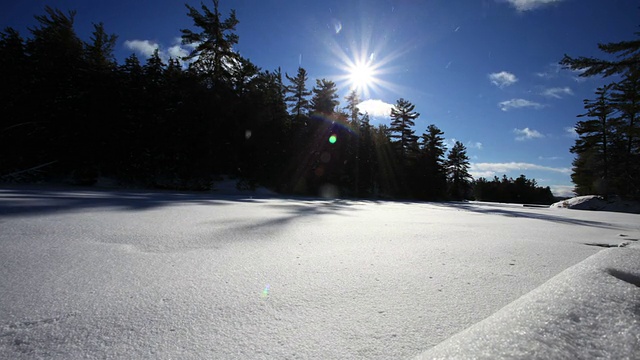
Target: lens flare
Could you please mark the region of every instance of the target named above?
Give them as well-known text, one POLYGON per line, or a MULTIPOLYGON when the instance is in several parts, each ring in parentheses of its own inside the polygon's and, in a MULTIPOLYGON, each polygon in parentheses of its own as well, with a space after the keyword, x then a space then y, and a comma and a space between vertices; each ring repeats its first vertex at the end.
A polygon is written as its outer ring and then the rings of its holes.
POLYGON ((344 25, 339 36, 333 36, 329 39, 321 39, 326 45, 330 53, 329 63, 338 70, 339 74, 327 74, 330 78, 335 79, 339 87, 345 86, 354 91, 364 100, 376 96, 388 96, 387 91, 400 94, 405 92, 403 87, 383 79, 389 75, 405 71, 406 69, 398 64, 393 65, 396 61, 416 46, 410 42, 404 45, 394 43, 391 48, 388 43, 389 36, 386 29, 373 26, 373 20, 365 16, 360 27, 355 24, 348 26, 344 25))
POLYGON ((330 142, 328 143, 335 144, 337 141, 337 136, 335 134, 331 134, 328 141, 330 142))

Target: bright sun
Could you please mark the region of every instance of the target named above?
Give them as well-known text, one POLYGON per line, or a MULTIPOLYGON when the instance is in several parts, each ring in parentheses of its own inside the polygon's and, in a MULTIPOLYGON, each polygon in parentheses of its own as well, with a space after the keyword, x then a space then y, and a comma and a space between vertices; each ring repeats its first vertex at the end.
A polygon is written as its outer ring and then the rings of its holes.
POLYGON ((356 90, 360 90, 365 89, 371 86, 375 80, 375 76, 373 68, 369 64, 365 63, 355 63, 349 70, 349 80, 352 86, 356 90))

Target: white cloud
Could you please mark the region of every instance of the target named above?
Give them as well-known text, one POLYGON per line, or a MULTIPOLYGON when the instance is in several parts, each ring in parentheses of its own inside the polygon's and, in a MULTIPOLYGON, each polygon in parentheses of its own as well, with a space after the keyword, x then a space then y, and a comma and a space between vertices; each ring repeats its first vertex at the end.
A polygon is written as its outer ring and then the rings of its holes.
POLYGON ((566 168, 558 168, 539 165, 530 163, 516 162, 510 162, 506 163, 470 163, 470 174, 475 178, 482 177, 489 178, 515 171, 533 170, 538 171, 544 171, 565 174, 570 174, 572 169, 566 168))
POLYGON ((511 100, 500 102, 498 105, 502 111, 507 111, 511 109, 530 107, 536 109, 540 109, 544 107, 544 105, 538 103, 523 99, 511 99, 511 100))
POLYGON ((501 88, 507 86, 509 86, 513 84, 518 81, 517 77, 513 74, 505 71, 503 71, 496 73, 492 73, 488 75, 489 78, 493 84, 501 88))
POLYGON ((549 97, 554 97, 552 98, 560 99, 565 95, 572 95, 574 94, 570 87, 557 87, 556 88, 552 88, 546 89, 542 92, 542 95, 549 97))
POLYGON ((565 136, 572 138, 578 138, 578 135, 576 131, 575 127, 566 127, 564 128, 565 134, 565 136))
POLYGON ((564 0, 506 0, 519 11, 528 11, 533 10, 542 6, 563 1, 564 0))
POLYGON ((568 185, 550 185, 551 190, 554 196, 563 197, 574 197, 575 195, 574 191, 574 186, 568 185))
POLYGON ((370 99, 362 102, 358 104, 359 111, 362 113, 367 113, 373 117, 383 117, 387 118, 390 117, 390 112, 394 105, 390 104, 378 99, 370 99))
POLYGON ((126 47, 148 57, 152 56, 156 49, 159 49, 159 44, 151 42, 148 40, 127 40, 123 43, 126 47))
POLYGON ((167 50, 169 57, 176 59, 180 59, 186 56, 190 53, 179 45, 174 45, 167 50))
POLYGON ((529 139, 541 138, 545 137, 544 135, 537 131, 527 127, 523 129, 514 129, 513 132, 517 135, 515 139, 518 141, 531 140, 529 139))

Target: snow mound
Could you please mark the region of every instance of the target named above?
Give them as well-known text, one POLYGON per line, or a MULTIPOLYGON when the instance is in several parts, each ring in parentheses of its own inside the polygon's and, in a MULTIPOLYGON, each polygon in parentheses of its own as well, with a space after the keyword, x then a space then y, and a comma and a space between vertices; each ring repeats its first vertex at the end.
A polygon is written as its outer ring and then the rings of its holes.
POLYGON ((632 213, 640 213, 640 203, 632 201, 627 201, 616 198, 607 200, 600 196, 594 195, 588 195, 586 196, 581 196, 557 202, 549 206, 552 208, 565 208, 581 210, 593 210, 632 213))
POLYGON ((604 250, 562 272, 539 287, 503 308, 492 316, 461 332, 420 355, 418 359, 450 359, 454 358, 495 359, 588 359, 592 358, 637 359, 640 352, 640 246, 634 245, 604 250))

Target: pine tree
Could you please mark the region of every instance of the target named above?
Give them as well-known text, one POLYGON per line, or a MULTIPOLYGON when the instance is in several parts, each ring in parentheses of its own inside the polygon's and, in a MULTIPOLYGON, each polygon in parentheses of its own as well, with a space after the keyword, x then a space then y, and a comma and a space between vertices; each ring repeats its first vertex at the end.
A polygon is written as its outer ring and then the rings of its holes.
POLYGON ((289 105, 290 111, 296 122, 304 118, 308 113, 311 107, 308 98, 312 93, 311 91, 307 90, 306 85, 308 78, 306 70, 299 66, 296 77, 292 77, 286 74, 284 75, 291 84, 291 85, 286 86, 286 93, 290 95, 285 98, 286 101, 289 105))
POLYGON ((213 11, 201 3, 201 12, 186 3, 185 5, 189 11, 188 16, 192 18, 195 26, 201 29, 201 32, 195 32, 189 29, 181 29, 182 35, 182 44, 195 46, 190 54, 184 57, 182 61, 189 61, 195 59, 190 65, 213 83, 229 81, 235 68, 238 64, 239 56, 233 47, 238 43, 239 37, 235 33, 236 27, 239 22, 236 17, 235 10, 231 10, 229 18, 222 20, 219 10, 219 0, 213 0, 213 11))
POLYGON ((412 156, 417 147, 417 143, 418 137, 414 135, 414 131, 412 128, 415 124, 415 119, 419 117, 420 113, 414 112, 415 106, 401 97, 391 110, 391 122, 389 130, 391 139, 396 139, 394 142, 398 154, 402 163, 405 163, 408 157, 412 156))
POLYGON ((612 164, 611 145, 615 130, 612 115, 614 111, 611 101, 611 90, 613 84, 598 88, 596 92, 597 98, 593 100, 584 100, 586 112, 578 117, 588 117, 588 120, 579 121, 574 128, 578 136, 570 151, 580 158, 574 165, 572 180, 576 185, 575 192, 579 195, 596 194, 607 195, 610 169, 612 164), (586 173, 581 167, 587 160, 590 164, 591 169, 586 173))
MULTIPOLYGON (((640 67, 640 39, 635 40, 616 42, 604 44, 598 44, 598 48, 605 53, 615 55, 618 61, 604 60, 591 57, 580 57, 574 58, 565 54, 560 64, 567 68, 574 70, 581 70, 585 71, 579 76, 586 77, 590 77, 596 75, 602 75, 606 77, 616 74, 627 74, 631 72, 637 72, 640 67)), ((640 32, 636 32, 636 36, 640 36, 640 32)))
POLYGON ((347 104, 344 108, 347 112, 347 114, 349 121, 354 128, 358 128, 359 111, 358 104, 360 103, 360 99, 358 95, 355 90, 351 90, 345 98, 347 104))
POLYGON ((617 169, 618 181, 618 188, 621 193, 631 197, 640 198, 640 67, 635 71, 625 74, 622 80, 615 84, 612 96, 613 104, 619 116, 616 123, 617 127, 616 132, 618 136, 619 144, 619 150, 616 154, 616 159, 623 159, 617 169))
POLYGON ((444 143, 444 133, 436 126, 432 124, 427 127, 427 131, 422 136, 422 141, 417 169, 419 182, 416 184, 416 188, 421 197, 428 200, 435 200, 446 197, 446 182, 445 157, 446 147, 444 143))
POLYGON ((39 149, 45 150, 45 157, 58 162, 55 170, 61 175, 68 175, 78 168, 86 168, 93 159, 93 144, 89 136, 93 130, 82 110, 80 100, 84 93, 82 82, 85 75, 82 70, 84 66, 84 52, 83 43, 75 33, 74 24, 75 11, 71 11, 66 14, 59 10, 46 6, 44 15, 35 16, 38 25, 30 29, 32 37, 25 43, 31 69, 30 101, 32 105, 27 109, 29 116, 42 122, 45 137, 39 140, 39 149))
POLYGON ((312 89, 313 95, 311 102, 312 111, 326 116, 330 116, 334 114, 339 104, 336 84, 332 81, 325 79, 316 79, 316 86, 312 89))
POLYGON ((110 72, 116 69, 117 64, 113 52, 116 44, 117 36, 114 34, 107 34, 103 23, 93 24, 94 28, 89 43, 84 43, 85 53, 85 57, 88 67, 93 70, 110 72))
MULTIPOLYGON (((611 154, 610 159, 623 160, 612 164, 607 163, 607 183, 613 186, 618 194, 623 197, 640 198, 640 172, 640 127, 638 119, 640 116, 640 39, 603 44, 598 44, 599 49, 608 55, 615 55, 616 60, 604 60, 591 57, 581 57, 575 58, 565 55, 560 63, 566 68, 583 71, 581 76, 585 77, 599 75, 606 77, 618 74, 622 79, 613 85, 611 97, 611 106, 615 111, 617 117, 611 121, 613 128, 611 132, 611 148, 607 148, 607 153, 611 154)), ((591 180, 602 177, 602 162, 597 150, 589 149, 578 153, 574 163, 574 178, 581 183, 575 183, 579 192, 590 190, 597 192, 601 189, 586 185, 591 180)), ((640 31, 635 35, 640 36, 640 31)))
POLYGON ((470 167, 469 159, 466 153, 466 147, 460 141, 456 141, 453 147, 450 151, 447 157, 446 165, 449 184, 449 192, 452 197, 459 200, 466 199, 469 194, 472 177, 468 171, 470 167))

